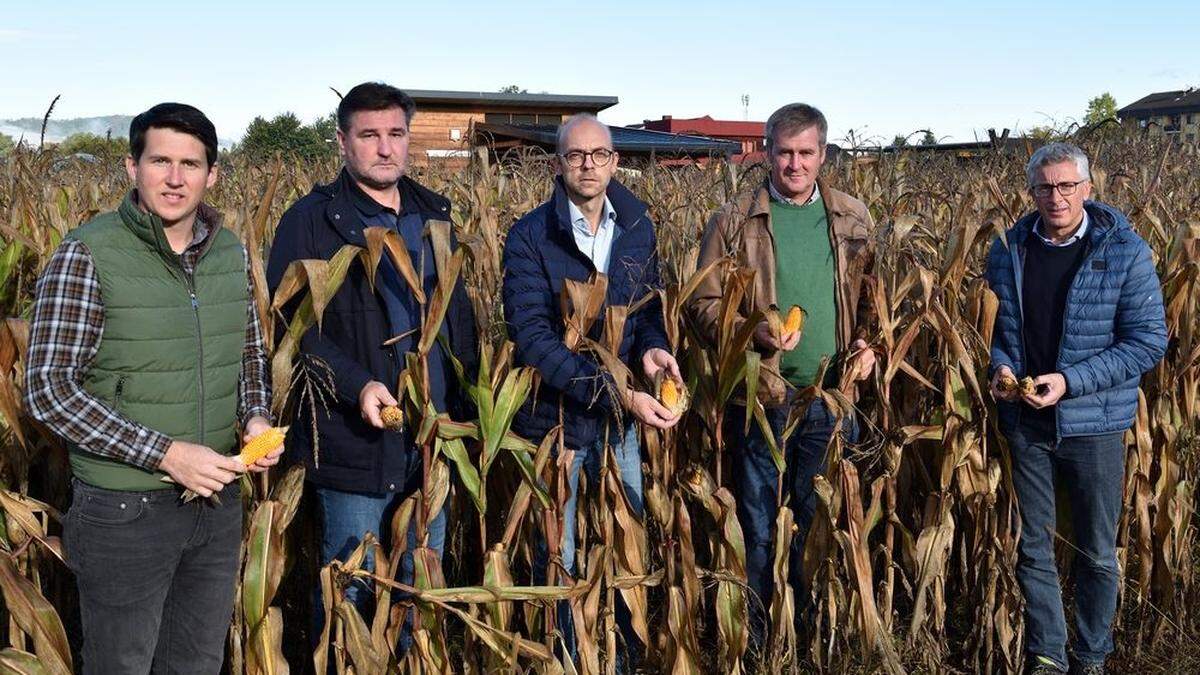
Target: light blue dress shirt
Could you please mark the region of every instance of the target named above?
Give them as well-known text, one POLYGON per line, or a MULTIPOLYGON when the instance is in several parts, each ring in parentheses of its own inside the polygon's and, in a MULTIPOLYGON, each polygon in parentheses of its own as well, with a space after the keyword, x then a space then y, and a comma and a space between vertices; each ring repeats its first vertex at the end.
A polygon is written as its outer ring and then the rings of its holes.
POLYGON ((597 271, 607 274, 609 259, 615 228, 616 214, 609 199, 605 197, 599 225, 595 234, 591 233, 591 225, 580 209, 568 199, 569 216, 572 222, 572 229, 575 241, 580 251, 584 253, 593 263, 597 271))

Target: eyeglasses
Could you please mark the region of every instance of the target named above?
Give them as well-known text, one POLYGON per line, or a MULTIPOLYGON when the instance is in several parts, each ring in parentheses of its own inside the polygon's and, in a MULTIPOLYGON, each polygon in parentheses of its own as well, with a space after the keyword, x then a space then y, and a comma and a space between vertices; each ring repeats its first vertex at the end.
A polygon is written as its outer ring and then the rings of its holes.
POLYGON ((584 165, 586 158, 591 157, 593 164, 598 167, 607 165, 615 155, 614 151, 603 148, 587 152, 576 150, 570 151, 564 154, 560 155, 569 167, 574 168, 579 168, 584 165))
POLYGON ((1085 180, 1070 182, 1062 182, 1054 184, 1045 183, 1035 185, 1030 188, 1032 195, 1038 198, 1045 198, 1051 196, 1056 188, 1060 194, 1065 197, 1073 195, 1080 184, 1087 182, 1086 178, 1085 180))

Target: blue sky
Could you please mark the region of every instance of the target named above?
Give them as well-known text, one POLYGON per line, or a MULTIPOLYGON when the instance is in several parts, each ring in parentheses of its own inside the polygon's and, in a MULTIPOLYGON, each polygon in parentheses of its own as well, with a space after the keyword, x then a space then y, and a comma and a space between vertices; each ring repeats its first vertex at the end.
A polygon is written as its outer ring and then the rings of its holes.
POLYGON ((782 103, 803 100, 824 109, 835 141, 850 132, 885 140, 924 127, 952 140, 970 140, 990 127, 1022 128, 1081 117, 1090 97, 1109 90, 1122 106, 1152 91, 1200 86, 1200 2, 1026 2, 823 3, 800 2, 596 2, 591 4, 536 2, 204 2, 188 6, 153 2, 43 2, 0 9, 0 62, 4 71, 0 118, 40 116, 53 95, 63 94, 55 114, 60 118, 136 113, 164 99, 189 102, 208 112, 224 138, 237 138, 253 117, 291 110, 307 120, 330 111, 337 104, 329 86, 344 90, 361 80, 376 79, 415 89, 494 90, 509 84, 551 93, 616 95, 621 103, 600 115, 607 123, 625 124, 666 115, 743 119, 742 94, 750 96, 749 118, 763 120, 782 103))

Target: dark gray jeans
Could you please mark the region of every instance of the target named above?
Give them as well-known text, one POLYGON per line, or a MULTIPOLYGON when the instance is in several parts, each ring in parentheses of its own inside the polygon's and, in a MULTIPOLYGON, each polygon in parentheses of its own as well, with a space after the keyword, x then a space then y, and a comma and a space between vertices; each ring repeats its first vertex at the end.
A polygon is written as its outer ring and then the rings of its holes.
POLYGON ((106 490, 74 480, 74 497, 64 522, 64 548, 78 585, 83 632, 82 673, 108 675, 157 673, 214 675, 220 671, 224 656, 224 643, 232 614, 242 528, 242 507, 237 480, 220 492, 220 506, 201 498, 183 504, 176 489, 132 493, 106 490))

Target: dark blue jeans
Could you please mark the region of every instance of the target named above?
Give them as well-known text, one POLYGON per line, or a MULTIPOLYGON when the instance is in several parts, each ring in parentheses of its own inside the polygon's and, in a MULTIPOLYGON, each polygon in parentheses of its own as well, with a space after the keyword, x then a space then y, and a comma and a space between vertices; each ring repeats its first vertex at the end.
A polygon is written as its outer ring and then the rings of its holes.
POLYGON ((1022 526, 1016 574, 1025 598, 1026 650, 1029 655, 1048 657, 1066 668, 1067 631, 1054 550, 1056 524, 1055 483, 1063 488, 1070 508, 1074 534, 1075 623, 1078 637, 1073 654, 1080 663, 1102 663, 1113 648, 1111 625, 1117 606, 1119 579, 1116 551, 1116 532, 1122 505, 1126 453, 1121 433, 1064 438, 1056 443, 1054 431, 1020 426, 1007 434, 1013 465, 1013 480, 1019 503, 1022 526))
MULTIPOLYGON (((390 537, 391 519, 396 509, 411 493, 368 494, 347 492, 319 487, 316 491, 322 515, 321 567, 325 566, 335 559, 344 561, 361 542, 363 535, 368 532, 376 533, 386 550, 391 547, 390 537)), ((362 579, 357 579, 346 590, 345 598, 352 602, 370 625, 374 588, 362 579)), ((414 572, 412 552, 417 545, 416 524, 420 512, 415 512, 408 533, 407 549, 401 558, 401 568, 398 581, 412 585, 414 572)), ((436 514, 428 529, 429 546, 438 552, 439 556, 443 553, 446 528, 446 516, 444 509, 436 514)), ((314 640, 319 638, 323 620, 323 599, 318 586, 314 603, 314 640)), ((405 652, 412 641, 408 618, 400 638, 400 649, 405 652)), ((374 571, 374 556, 368 552, 364 561, 364 568, 374 571)), ((399 601, 404 595, 393 591, 392 598, 399 601)))
POLYGON ((224 644, 232 616, 242 530, 242 504, 237 480, 219 492, 220 505, 202 498, 183 503, 178 490, 168 489, 140 492, 106 490, 74 479, 72 503, 64 520, 64 548, 79 589, 83 637, 80 672, 89 675, 219 673, 224 657, 224 644))
MULTIPOLYGON (((753 640, 760 643, 767 620, 773 589, 773 576, 771 567, 774 525, 778 510, 779 473, 760 429, 753 421, 748 437, 744 433, 745 408, 734 406, 727 412, 726 433, 732 458, 732 476, 737 498, 737 511, 745 542, 748 587, 758 596, 750 599, 751 633, 753 640)), ((798 602, 803 596, 801 563, 805 539, 815 511, 814 477, 824 469, 827 449, 837 422, 822 400, 818 399, 810 403, 803 420, 794 431, 783 450, 786 466, 782 489, 784 502, 793 510, 798 531, 792 540, 789 558, 789 579, 798 602)), ((767 409, 767 418, 778 443, 786 423, 788 409, 782 406, 767 409)), ((857 425, 851 416, 841 422, 844 441, 853 442, 857 439, 857 425)))

